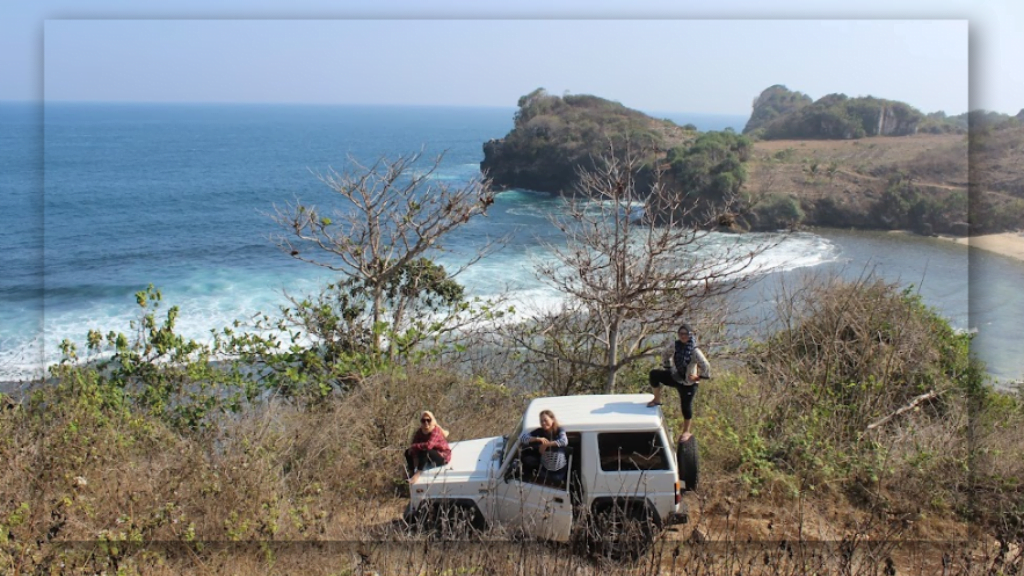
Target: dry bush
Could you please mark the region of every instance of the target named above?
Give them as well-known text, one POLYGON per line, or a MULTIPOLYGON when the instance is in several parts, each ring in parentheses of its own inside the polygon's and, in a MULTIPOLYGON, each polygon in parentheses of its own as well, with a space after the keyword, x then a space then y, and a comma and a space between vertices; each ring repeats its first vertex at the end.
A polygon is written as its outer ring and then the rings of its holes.
POLYGON ((503 388, 462 381, 435 368, 405 375, 377 375, 346 396, 335 398, 311 411, 273 401, 237 416, 227 416, 204 433, 179 435, 145 412, 117 403, 120 396, 87 369, 71 372, 60 384, 39 384, 25 402, 0 414, 0 566, 5 573, 63 562, 74 564, 91 573, 112 570, 149 549, 161 550, 162 543, 178 543, 178 551, 204 559, 212 542, 359 541, 372 526, 386 526, 401 515, 402 500, 395 497, 396 487, 405 485, 402 452, 407 446, 421 409, 432 409, 452 433, 451 440, 504 433, 521 411, 523 402, 503 388))
MULTIPOLYGON (((505 388, 456 376, 436 365, 369 377, 349 393, 307 408, 273 400, 238 415, 225 416, 203 432, 182 432, 127 404, 90 370, 70 371, 60 382, 37 385, 23 401, 0 410, 0 573, 129 574, 400 574, 483 573, 506 574, 885 574, 891 563, 902 574, 979 574, 1020 572, 1024 498, 1019 480, 1024 476, 1024 404, 1019 395, 989 393, 959 385, 933 363, 957 352, 928 349, 948 333, 896 305, 907 296, 866 283, 867 292, 828 292, 829 306, 788 299, 791 327, 812 320, 803 348, 795 333, 765 345, 752 368, 718 372, 699 394, 696 432, 703 448, 701 491, 689 495, 695 523, 659 539, 649 553, 631 563, 598 561, 570 546, 517 540, 499 530, 452 542, 409 531, 397 520, 405 503, 402 457, 422 409, 431 409, 456 440, 503 434, 520 418, 526 398, 505 388), (901 405, 924 382, 942 393, 936 398, 857 436, 850 432, 901 405), (840 385, 825 374, 852 376, 887 359, 884 388, 840 385), (837 495, 849 494, 853 485, 865 491, 854 500, 871 504, 858 514, 850 513, 837 495), (939 528, 966 517, 985 530, 979 536, 939 528), (952 535, 965 539, 917 549, 904 540, 924 535, 947 541, 952 535), (863 325, 886 318, 900 321, 887 338, 863 325), (770 350, 797 352, 790 372, 770 350), (863 308, 862 294, 873 295, 887 315, 863 308), (823 326, 842 336, 868 334, 860 339, 829 341, 823 326), (854 325, 844 330, 820 316, 830 313, 854 325), (877 361, 860 364, 856 354, 862 349, 877 361), (934 524, 933 533, 914 527, 934 524)), ((642 370, 629 378, 642 386, 642 370)), ((678 408, 666 404, 671 419, 678 408)))
POLYGON ((954 332, 947 322, 922 305, 917 295, 868 276, 851 282, 832 275, 823 279, 812 278, 795 291, 783 286, 777 298, 776 331, 757 347, 750 364, 761 375, 771 397, 779 398, 776 419, 783 424, 824 405, 833 411, 828 418, 835 440, 847 441, 862 435, 872 423, 891 414, 923 393, 934 392, 938 401, 929 404, 931 414, 939 416, 945 405, 942 396, 956 387, 958 378, 967 371, 969 337, 954 332))
POLYGON ((909 290, 866 276, 850 281, 834 276, 810 276, 796 287, 782 285, 775 296, 776 309, 763 340, 751 348, 747 381, 753 407, 741 410, 753 427, 737 433, 744 461, 756 481, 795 491, 812 490, 822 493, 846 496, 851 502, 894 517, 906 519, 962 507, 967 483, 966 467, 972 450, 964 431, 968 423, 966 377, 970 371, 969 336, 956 333, 947 322, 921 304, 920 298, 909 290))
POLYGON ((987 532, 1004 541, 1024 542, 1024 440, 1024 390, 1019 388, 1014 391, 990 392, 977 398, 972 407, 968 430, 971 475, 968 480, 966 508, 972 519, 987 532))

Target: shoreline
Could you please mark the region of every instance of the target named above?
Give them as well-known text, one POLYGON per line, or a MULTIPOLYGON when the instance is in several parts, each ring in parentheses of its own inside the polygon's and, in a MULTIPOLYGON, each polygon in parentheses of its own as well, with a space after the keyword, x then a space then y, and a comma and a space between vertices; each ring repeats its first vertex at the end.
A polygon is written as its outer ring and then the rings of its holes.
POLYGON ((994 253, 1024 262, 1024 232, 1017 231, 960 238, 953 238, 954 242, 994 253))
MULTIPOLYGON (((1024 231, 1017 231, 964 237, 959 237, 939 234, 933 237, 962 245, 987 251, 1019 261, 1024 263, 1024 231)), ((915 234, 909 231, 891 231, 897 234, 915 234)))

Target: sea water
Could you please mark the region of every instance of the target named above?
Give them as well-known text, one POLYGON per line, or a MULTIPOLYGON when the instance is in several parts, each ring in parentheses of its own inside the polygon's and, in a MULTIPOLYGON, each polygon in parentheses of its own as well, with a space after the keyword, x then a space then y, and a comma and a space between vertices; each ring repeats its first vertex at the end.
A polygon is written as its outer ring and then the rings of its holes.
MULTIPOLYGON (((58 345, 63 338, 82 343, 89 329, 126 332, 138 313, 133 294, 151 284, 162 290, 166 304, 180 306, 179 332, 193 338, 208 339, 210 330, 263 313, 275 313, 290 295, 306 295, 338 277, 329 269, 298 262, 276 247, 272 237, 283 232, 271 219, 275 210, 297 201, 325 206, 336 200, 317 175, 402 154, 444 155, 435 182, 459 185, 478 177, 483 143, 512 129, 513 108, 257 105, 75 104, 0 104, 0 193, 4 199, 3 226, 0 230, 0 381, 19 381, 41 376, 49 364, 59 359, 58 345)), ((996 377, 1019 380, 1024 368, 1013 319, 1024 316, 1024 298, 1020 294, 1024 265, 1005 258, 971 252, 950 242, 906 235, 827 230, 792 234, 757 260, 779 279, 798 271, 831 269, 853 278, 867 271, 916 290, 958 328, 977 330, 976 349, 996 377)), ((503 293, 523 312, 554 307, 563 296, 536 278, 533 265, 551 256, 546 247, 561 240, 549 219, 565 208, 561 198, 524 189, 499 192, 486 217, 471 221, 444 243, 449 250, 436 256, 450 268, 458 266, 491 238, 508 237, 505 247, 481 260, 457 277, 473 296, 490 297, 503 293)), ((745 117, 658 114, 703 129, 742 128, 745 117)), ((755 245, 768 237, 749 234, 739 241, 755 245)), ((713 235, 710 242, 735 242, 737 238, 713 235)))

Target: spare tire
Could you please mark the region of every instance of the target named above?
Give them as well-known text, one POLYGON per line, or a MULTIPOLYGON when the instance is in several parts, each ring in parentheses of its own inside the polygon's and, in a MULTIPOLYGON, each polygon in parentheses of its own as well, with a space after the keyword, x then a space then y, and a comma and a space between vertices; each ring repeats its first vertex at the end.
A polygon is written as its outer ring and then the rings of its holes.
POLYGON ((691 436, 686 441, 677 443, 677 449, 678 477, 683 482, 682 491, 691 491, 695 490, 698 484, 699 474, 698 451, 698 444, 695 436, 691 436))

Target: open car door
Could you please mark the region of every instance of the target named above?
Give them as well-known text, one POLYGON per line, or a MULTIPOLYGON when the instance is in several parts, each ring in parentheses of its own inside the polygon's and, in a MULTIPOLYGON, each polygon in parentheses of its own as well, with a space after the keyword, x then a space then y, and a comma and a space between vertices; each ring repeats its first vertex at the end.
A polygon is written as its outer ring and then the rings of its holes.
MULTIPOLYGON (((572 506, 567 482, 553 483, 540 483, 535 480, 523 477, 518 458, 509 458, 503 467, 494 492, 496 509, 495 516, 504 528, 515 530, 521 530, 527 537, 564 542, 569 540, 572 527, 572 506)), ((511 454, 518 454, 517 445, 511 454)))

